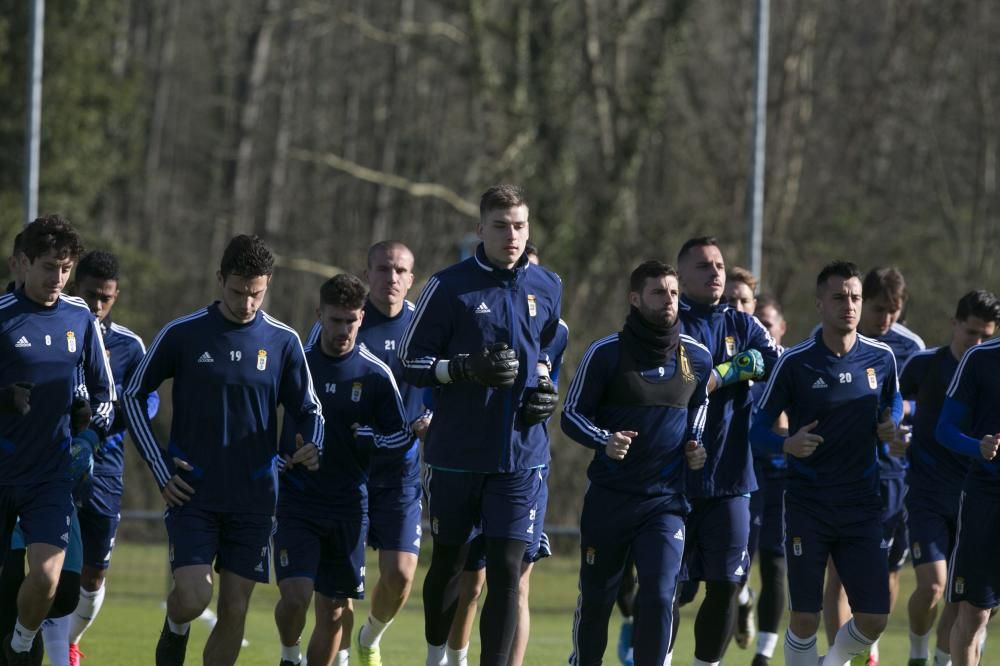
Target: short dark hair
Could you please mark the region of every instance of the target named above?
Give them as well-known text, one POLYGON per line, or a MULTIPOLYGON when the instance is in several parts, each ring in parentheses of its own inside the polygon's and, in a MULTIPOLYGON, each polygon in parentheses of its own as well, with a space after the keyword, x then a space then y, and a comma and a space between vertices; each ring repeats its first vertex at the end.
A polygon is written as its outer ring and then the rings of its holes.
POLYGON ((783 317, 783 308, 777 298, 769 294, 763 294, 757 297, 756 310, 759 311, 767 307, 773 308, 777 313, 783 317))
POLYGON ((120 274, 120 268, 118 259, 113 253, 102 250, 94 250, 87 253, 80 259, 76 272, 77 281, 84 277, 91 277, 105 281, 111 280, 118 281, 120 274))
POLYGON ((718 247, 718 239, 712 236, 702 236, 689 239, 683 244, 677 256, 678 263, 693 248, 698 247, 713 246, 718 247))
POLYGON ((274 256, 264 243, 258 236, 241 234, 234 237, 229 243, 224 252, 220 265, 220 272, 224 280, 231 275, 236 275, 246 278, 251 278, 261 276, 269 276, 273 274, 274 256))
POLYGON ((895 307, 902 308, 907 298, 906 283, 902 273, 895 267, 877 267, 872 269, 865 275, 862 286, 863 300, 870 300, 882 297, 895 307))
POLYGON ((526 241, 524 251, 525 255, 534 255, 535 257, 539 257, 539 253, 538 248, 536 244, 530 241, 526 241))
POLYGON ((11 256, 16 256, 24 252, 24 231, 22 230, 14 237, 12 247, 11 256))
POLYGON ((740 282, 746 285, 752 293, 756 294, 758 283, 757 279, 750 270, 739 266, 734 266, 728 270, 726 278, 727 282, 740 282))
POLYGON ((632 272, 629 281, 629 292, 641 293, 645 285, 647 279, 654 279, 669 276, 677 277, 677 272, 674 267, 659 260, 648 260, 638 265, 632 272))
POLYGON ((408 247, 402 241, 396 240, 385 240, 374 243, 369 249, 367 255, 367 266, 371 267, 374 256, 378 252, 388 252, 395 249, 402 249, 412 253, 408 247))
POLYGON ((984 290, 975 290, 967 293, 959 300, 955 315, 955 320, 966 321, 969 317, 974 316, 986 322, 994 322, 1000 325, 1000 300, 991 292, 984 290))
POLYGON ((74 261, 84 252, 84 246, 79 235, 68 221, 58 215, 50 215, 37 218, 24 229, 21 250, 31 262, 50 251, 54 252, 57 258, 62 259, 69 258, 74 261))
POLYGON ((510 184, 499 184, 491 187, 481 195, 480 204, 480 213, 481 217, 494 210, 506 210, 523 205, 527 206, 526 198, 523 191, 519 186, 510 184))
POLYGON ((824 286, 830 277, 839 277, 845 280, 852 278, 856 278, 861 279, 862 275, 856 264, 852 262, 841 260, 836 260, 827 264, 820 272, 817 277, 816 283, 817 289, 824 286))
POLYGON ((354 275, 346 273, 341 273, 324 282, 320 289, 320 304, 336 306, 352 310, 357 310, 363 308, 367 294, 367 289, 362 281, 354 275))

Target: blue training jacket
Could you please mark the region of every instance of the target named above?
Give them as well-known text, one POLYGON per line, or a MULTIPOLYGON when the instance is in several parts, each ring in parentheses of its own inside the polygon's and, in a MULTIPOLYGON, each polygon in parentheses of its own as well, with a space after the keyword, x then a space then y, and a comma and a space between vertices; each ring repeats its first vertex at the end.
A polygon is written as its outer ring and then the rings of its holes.
MULTIPOLYGON (((707 456, 705 467, 697 472, 689 472, 687 492, 691 497, 720 497, 746 494, 758 489, 753 468, 753 457, 748 439, 753 403, 749 383, 738 382, 715 390, 711 395, 703 438, 707 456)), ((763 357, 766 372, 765 379, 777 361, 779 353, 778 347, 761 323, 754 317, 724 304, 714 305, 700 304, 681 296, 679 314, 683 332, 709 349, 715 365, 728 361, 743 351, 756 348, 763 357)))
POLYGON ((19 382, 31 383, 30 410, 27 414, 0 414, 0 486, 33 484, 57 478, 68 478, 70 466, 70 411, 73 399, 80 394, 89 396, 93 415, 91 427, 101 437, 106 436, 114 419, 113 402, 116 398, 114 382, 97 322, 85 303, 80 299, 63 295, 51 306, 41 305, 28 298, 22 289, 0 296, 0 346, 4 351, 0 358, 0 387, 19 382), (77 391, 82 384, 87 388, 85 392, 77 391))
POLYGON ((588 478, 593 484, 628 494, 642 496, 675 497, 685 513, 688 505, 684 499, 686 460, 684 452, 687 440, 700 441, 709 402, 707 384, 713 365, 708 350, 688 336, 680 336, 689 367, 681 368, 673 355, 661 367, 643 366, 641 376, 651 387, 669 381, 683 371, 685 383, 695 385, 687 405, 615 404, 609 397, 609 389, 617 377, 623 353, 618 333, 593 342, 586 352, 569 387, 561 420, 562 430, 576 442, 594 450, 594 457, 588 468, 588 478), (606 443, 612 433, 627 430, 638 432, 624 459, 618 462, 606 456, 606 443))
POLYGON ((546 423, 526 427, 519 413, 527 390, 537 386, 537 364, 549 362, 549 352, 558 332, 561 300, 561 282, 557 275, 528 261, 525 255, 511 271, 491 266, 480 243, 475 255, 432 276, 417 301, 415 314, 400 344, 399 355, 404 365, 404 380, 419 387, 436 387, 434 415, 424 445, 424 461, 432 467, 483 473, 508 472, 546 465, 550 458, 546 423), (434 371, 437 362, 461 354, 474 354, 495 342, 505 342, 518 353, 520 368, 512 389, 493 389, 474 383, 439 383, 434 371))
POLYGON ((207 511, 273 514, 276 497, 275 459, 278 452, 278 403, 285 407, 284 419, 297 424, 304 439, 322 448, 324 429, 322 413, 298 334, 260 309, 253 320, 243 325, 226 320, 216 303, 169 323, 161 330, 123 393, 122 402, 127 412, 129 428, 161 490, 175 472, 196 490, 188 504, 207 511), (172 378, 173 411, 169 443, 164 453, 153 433, 147 410, 146 396, 168 378, 172 378), (174 470, 173 457, 188 461, 193 471, 174 470))

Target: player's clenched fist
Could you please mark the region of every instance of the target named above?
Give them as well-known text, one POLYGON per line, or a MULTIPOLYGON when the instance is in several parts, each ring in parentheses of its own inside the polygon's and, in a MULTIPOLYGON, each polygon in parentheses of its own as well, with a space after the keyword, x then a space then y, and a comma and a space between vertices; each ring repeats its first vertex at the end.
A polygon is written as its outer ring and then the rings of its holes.
POLYGON ((606 449, 606 455, 613 460, 622 460, 627 453, 632 440, 638 433, 634 431, 620 431, 611 434, 607 440, 606 449))
POLYGON ((893 443, 897 436, 897 427, 895 423, 892 419, 892 413, 890 408, 886 408, 883 412, 877 426, 877 434, 881 442, 893 443))
POLYGON ((996 435, 988 435, 984 436, 980 443, 980 453, 985 460, 992 461, 997 456, 998 450, 1000 447, 1000 434, 996 435))
POLYGON ((814 421, 799 429, 795 434, 785 439, 783 448, 784 452, 798 458, 804 458, 810 456, 823 441, 823 437, 811 432, 818 424, 818 421, 814 421))
POLYGON ((696 441, 690 440, 685 445, 685 456, 689 469, 696 471, 703 468, 707 458, 707 454, 705 448, 696 441))

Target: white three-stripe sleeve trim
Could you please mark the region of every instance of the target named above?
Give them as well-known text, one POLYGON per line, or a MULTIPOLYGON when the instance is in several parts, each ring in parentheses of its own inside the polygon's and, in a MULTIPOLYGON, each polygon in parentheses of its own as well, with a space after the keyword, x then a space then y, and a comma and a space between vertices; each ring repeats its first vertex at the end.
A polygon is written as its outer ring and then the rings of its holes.
POLYGON ((429 356, 416 359, 409 359, 409 346, 414 333, 424 314, 433 294, 441 283, 436 277, 431 277, 420 296, 416 304, 414 313, 406 329, 400 342, 399 357, 406 367, 418 369, 430 369, 437 359, 429 356))
POLYGON ((590 436, 591 440, 598 446, 604 446, 611 432, 600 428, 587 418, 575 410, 576 406, 583 388, 590 362, 596 351, 602 347, 617 341, 618 335, 612 334, 591 344, 580 363, 569 389, 563 410, 564 417, 590 436))
POLYGON ((147 353, 137 367, 128 385, 123 391, 120 402, 125 406, 126 415, 136 441, 158 483, 163 487, 170 481, 170 475, 157 441, 150 427, 150 420, 145 408, 145 400, 139 401, 137 393, 142 387, 145 374, 152 359, 156 354, 167 332, 178 325, 207 315, 207 309, 202 309, 195 313, 175 320, 166 325, 155 337, 147 353))
POLYGON ((314 424, 311 442, 316 445, 318 450, 322 452, 325 432, 325 422, 323 417, 321 404, 315 389, 309 365, 305 355, 305 351, 297 332, 285 324, 264 313, 263 321, 274 327, 288 332, 293 339, 306 375, 307 385, 307 395, 312 404, 316 418, 314 424))
POLYGON ((815 343, 815 339, 810 338, 786 350, 779 358, 771 372, 758 406, 762 408, 766 405, 770 398, 775 382, 779 375, 781 370, 788 359, 811 348, 815 343))
POLYGON ((390 382, 394 396, 399 419, 405 429, 386 435, 372 431, 377 446, 384 448, 396 448, 409 445, 410 439, 406 416, 398 386, 391 370, 383 361, 373 354, 366 347, 360 346, 360 356, 370 362, 381 370, 390 382))

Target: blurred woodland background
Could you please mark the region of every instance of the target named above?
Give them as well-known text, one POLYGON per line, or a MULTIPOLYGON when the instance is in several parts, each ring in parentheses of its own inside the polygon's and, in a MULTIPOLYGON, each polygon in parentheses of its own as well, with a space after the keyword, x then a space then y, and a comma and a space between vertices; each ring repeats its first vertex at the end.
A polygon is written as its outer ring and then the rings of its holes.
MULTIPOLYGON (((454 261, 475 227, 479 194, 489 185, 506 180, 524 185, 531 202, 531 238, 564 281, 564 317, 572 330, 563 381, 567 383, 589 341, 621 327, 627 274, 641 259, 673 259, 683 239, 704 233, 719 236, 730 266, 746 261, 746 222, 754 73, 754 2, 734 0, 58 0, 46 6, 40 212, 62 212, 83 230, 89 247, 113 249, 124 258, 122 295, 113 317, 151 339, 162 324, 215 298, 215 271, 226 240, 240 231, 261 234, 282 258, 265 308, 303 332, 311 322, 318 286, 332 270, 362 271, 367 246, 389 237, 405 241, 418 257, 413 301, 429 274, 454 261)), ((815 321, 812 291, 817 268, 833 257, 902 268, 911 289, 906 322, 932 345, 944 340, 955 303, 968 288, 997 288, 1000 122, 1000 7, 992 0, 773 0, 771 12, 763 282, 785 305, 792 343, 804 336, 815 321)), ((22 220, 28 2, 0 0, 0 237, 5 253, 22 220)), ((562 437, 554 423, 550 523, 574 524, 583 493, 588 452, 562 437)), ((160 498, 138 455, 130 455, 126 507, 156 508, 160 498)))

